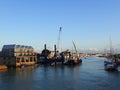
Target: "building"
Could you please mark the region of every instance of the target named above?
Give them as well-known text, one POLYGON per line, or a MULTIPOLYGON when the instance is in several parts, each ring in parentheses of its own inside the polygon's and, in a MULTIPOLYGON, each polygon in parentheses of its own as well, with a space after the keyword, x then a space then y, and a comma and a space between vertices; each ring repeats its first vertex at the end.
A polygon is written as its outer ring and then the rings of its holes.
POLYGON ((23 65, 32 65, 36 63, 37 61, 37 53, 35 53, 33 48, 31 47, 33 46, 29 46, 19 45, 14 44, 10 45, 4 45, 0 54, 0 60, 1 60, 3 64, 7 65, 9 68, 9 66, 12 67, 10 66, 15 67, 19 67, 23 65))

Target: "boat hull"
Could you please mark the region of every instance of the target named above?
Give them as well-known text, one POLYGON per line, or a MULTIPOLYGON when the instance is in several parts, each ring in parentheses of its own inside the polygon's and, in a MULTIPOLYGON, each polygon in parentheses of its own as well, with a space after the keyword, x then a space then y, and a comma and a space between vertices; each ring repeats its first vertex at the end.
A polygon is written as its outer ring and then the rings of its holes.
POLYGON ((38 60, 38 63, 44 64, 48 64, 57 63, 63 63, 64 61, 64 59, 44 59, 42 60, 38 60))
POLYGON ((63 64, 68 65, 76 65, 82 63, 82 60, 80 59, 78 60, 69 60, 65 63, 63 64))
POLYGON ((105 70, 112 71, 113 71, 117 70, 117 66, 116 63, 108 61, 109 62, 106 61, 104 62, 105 70))

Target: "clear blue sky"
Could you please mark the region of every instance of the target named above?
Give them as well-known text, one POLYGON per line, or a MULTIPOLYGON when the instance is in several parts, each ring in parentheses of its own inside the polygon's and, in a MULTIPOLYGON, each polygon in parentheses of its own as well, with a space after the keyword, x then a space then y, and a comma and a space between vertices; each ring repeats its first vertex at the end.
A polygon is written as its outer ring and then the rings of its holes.
POLYGON ((102 49, 106 47, 109 43, 109 36, 111 36, 114 48, 120 48, 120 0, 0 0, 0 47, 5 44, 12 44, 29 45, 34 46, 35 50, 43 48, 43 45, 46 43, 48 47, 52 48, 55 43, 56 45, 58 38, 58 33, 60 25, 62 27, 61 44, 63 49, 71 48, 72 46, 72 40, 74 40, 79 50, 80 49, 86 49, 93 48, 102 49))

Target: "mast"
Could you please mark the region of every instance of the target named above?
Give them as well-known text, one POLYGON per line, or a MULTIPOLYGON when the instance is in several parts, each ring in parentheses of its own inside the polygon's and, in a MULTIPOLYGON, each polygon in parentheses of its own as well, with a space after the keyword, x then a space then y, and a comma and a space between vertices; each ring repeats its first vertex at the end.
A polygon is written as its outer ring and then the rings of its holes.
POLYGON ((112 42, 111 37, 109 38, 110 42, 110 57, 113 53, 112 42))
POLYGON ((58 41, 57 46, 57 50, 60 51, 60 39, 62 28, 61 26, 59 30, 58 41))
POLYGON ((110 57, 113 58, 114 50, 112 45, 112 41, 110 36, 110 57))

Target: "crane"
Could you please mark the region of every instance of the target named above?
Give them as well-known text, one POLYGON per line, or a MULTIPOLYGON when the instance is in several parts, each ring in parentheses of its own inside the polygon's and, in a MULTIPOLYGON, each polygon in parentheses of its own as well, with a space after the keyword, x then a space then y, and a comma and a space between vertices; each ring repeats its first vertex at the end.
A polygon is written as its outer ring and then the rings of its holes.
POLYGON ((58 38, 57 49, 59 52, 60 48, 60 37, 61 35, 62 27, 60 27, 59 32, 58 38))
POLYGON ((77 49, 75 44, 74 41, 72 41, 73 43, 74 48, 77 55, 77 49))

